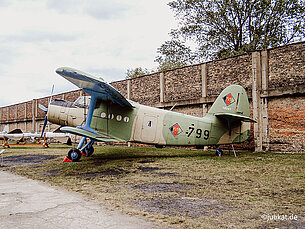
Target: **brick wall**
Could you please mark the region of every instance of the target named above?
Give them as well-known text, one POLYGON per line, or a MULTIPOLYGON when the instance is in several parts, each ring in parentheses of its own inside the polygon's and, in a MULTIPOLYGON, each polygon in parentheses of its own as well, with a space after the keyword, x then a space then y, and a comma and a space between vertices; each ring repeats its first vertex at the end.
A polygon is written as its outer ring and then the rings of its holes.
MULTIPOLYGON (((147 76, 135 78, 131 80, 131 85, 130 92, 131 96, 130 99, 138 102, 141 104, 148 105, 155 104, 160 101, 160 88, 159 86, 160 80, 158 72, 157 74, 147 75, 147 76)), ((121 81, 122 83, 125 81, 121 81)))
POLYGON ((26 118, 28 119, 32 118, 33 114, 32 113, 32 108, 33 104, 32 106, 32 101, 27 102, 25 103, 26 105, 26 118))
POLYGON ((194 116, 201 117, 203 116, 203 110, 201 105, 190 105, 186 108, 187 107, 178 106, 180 107, 176 107, 172 110, 179 113, 182 113, 194 116))
POLYGON ((196 65, 169 71, 166 72, 164 77, 165 91, 165 101, 169 101, 184 100, 189 99, 200 98, 202 94, 201 65, 196 65))
POLYGON ((73 91, 69 93, 63 93, 59 95, 54 97, 54 98, 68 100, 66 101, 74 102, 79 96, 84 95, 86 94, 80 90, 75 90, 77 91, 73 91))
POLYGON ((128 82, 127 80, 123 80, 123 81, 112 82, 111 85, 119 91, 120 91, 121 94, 126 98, 128 97, 127 90, 127 86, 128 82))
POLYGON ((274 98, 270 100, 268 104, 269 118, 270 144, 270 150, 274 151, 293 152, 297 152, 304 151, 305 147, 305 97, 298 96, 294 97, 289 96, 284 98, 274 98))
POLYGON ((208 74, 207 83, 208 95, 219 95, 223 89, 230 85, 234 84, 238 84, 242 86, 251 94, 252 76, 252 68, 251 55, 238 56, 238 57, 215 61, 207 63, 208 74))
POLYGON ((295 87, 300 85, 304 85, 305 71, 305 42, 294 45, 290 45, 270 50, 269 53, 269 88, 274 89, 274 88, 289 87, 295 87))

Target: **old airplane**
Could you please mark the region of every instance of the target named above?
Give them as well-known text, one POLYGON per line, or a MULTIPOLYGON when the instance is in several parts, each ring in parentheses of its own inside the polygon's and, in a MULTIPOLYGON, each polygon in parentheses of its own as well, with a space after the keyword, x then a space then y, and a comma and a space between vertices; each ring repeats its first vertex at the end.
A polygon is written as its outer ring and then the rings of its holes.
POLYGON ((250 116, 250 112, 248 98, 245 89, 238 85, 232 85, 224 89, 218 97, 208 112, 205 117, 196 117, 175 112, 142 105, 136 102, 126 99, 114 88, 102 79, 72 68, 64 67, 56 69, 56 72, 63 77, 80 88, 90 96, 79 97, 74 103, 61 100, 55 100, 51 102, 46 110, 47 114, 46 117, 50 122, 62 125, 61 130, 76 135, 82 136, 77 148, 70 149, 67 156, 64 161, 79 161, 82 154, 89 156, 94 152, 93 145, 94 141, 113 142, 136 142, 156 145, 157 146, 199 146, 216 145, 232 143, 239 143, 248 139, 250 134, 250 122, 255 122, 250 116), (86 143, 86 139, 91 140, 86 143))
POLYGON ((2 145, 5 149, 5 147, 9 147, 13 145, 42 145, 44 148, 49 146, 47 140, 52 138, 53 139, 62 140, 66 141, 68 145, 72 145, 70 133, 65 133, 58 130, 56 130, 53 132, 44 132, 43 134, 35 132, 24 132, 23 133, 21 129, 15 129, 11 131, 9 131, 9 127, 5 126, 3 131, 1 132, 0 133, 0 141, 3 141, 2 145), (14 143, 10 142, 9 141, 14 141, 14 143))

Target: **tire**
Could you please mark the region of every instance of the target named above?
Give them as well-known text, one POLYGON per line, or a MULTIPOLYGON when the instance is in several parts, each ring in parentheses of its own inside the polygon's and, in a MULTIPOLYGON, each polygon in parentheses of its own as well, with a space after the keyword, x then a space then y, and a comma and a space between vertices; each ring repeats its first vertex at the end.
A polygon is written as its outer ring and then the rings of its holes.
POLYGON ((70 149, 68 153, 68 156, 67 156, 72 162, 76 162, 80 160, 81 156, 81 154, 80 150, 79 150, 75 148, 71 149, 70 149))
POLYGON ((89 157, 90 155, 91 157, 94 152, 94 147, 92 146, 91 145, 89 149, 85 148, 83 151, 86 155, 87 156, 89 157))

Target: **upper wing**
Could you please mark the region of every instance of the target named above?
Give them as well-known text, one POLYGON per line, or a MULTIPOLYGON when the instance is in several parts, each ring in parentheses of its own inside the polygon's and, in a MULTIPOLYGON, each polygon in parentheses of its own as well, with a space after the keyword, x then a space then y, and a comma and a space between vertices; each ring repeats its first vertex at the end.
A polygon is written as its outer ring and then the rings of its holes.
POLYGON ((66 67, 62 67, 57 69, 56 72, 63 77, 80 88, 81 88, 86 92, 89 94, 95 93, 99 99, 101 99, 107 101, 111 101, 120 105, 123 107, 128 107, 132 108, 133 106, 114 88, 110 85, 105 82, 102 78, 98 78, 91 75, 75 69, 66 67))

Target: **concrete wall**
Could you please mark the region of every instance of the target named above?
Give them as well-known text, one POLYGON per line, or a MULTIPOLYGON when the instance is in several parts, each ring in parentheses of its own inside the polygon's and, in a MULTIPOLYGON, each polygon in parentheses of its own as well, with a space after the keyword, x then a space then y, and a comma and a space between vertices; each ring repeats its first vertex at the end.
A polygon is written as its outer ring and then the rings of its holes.
MULTIPOLYGON (((249 54, 226 59, 213 61, 131 79, 110 83, 126 97, 142 104, 168 109, 175 105, 174 111, 188 114, 200 117, 204 116, 220 92, 226 87, 232 84, 242 85, 246 90, 250 99, 251 113, 254 119, 259 122, 251 126, 251 137, 247 142, 234 146, 259 151, 305 152, 305 102, 305 41, 273 49, 255 52, 249 54)), ((15 105, 0 108, 0 130, 6 124, 10 124, 10 130, 17 127, 30 131, 41 131, 44 114, 38 107, 39 102, 47 107, 48 98, 42 98, 15 105)), ((73 101, 83 92, 78 90, 61 94, 55 97, 73 101)), ((51 125, 50 129, 56 128, 51 125)))

